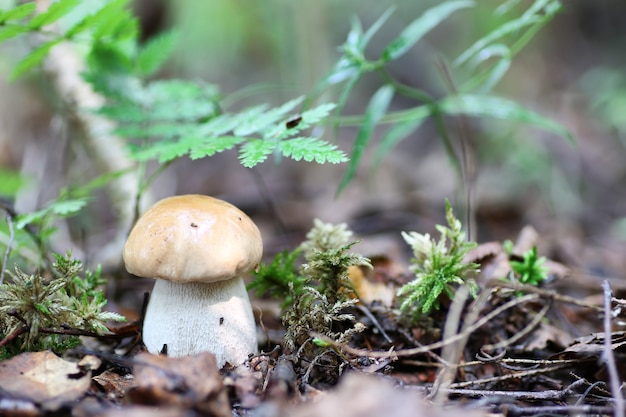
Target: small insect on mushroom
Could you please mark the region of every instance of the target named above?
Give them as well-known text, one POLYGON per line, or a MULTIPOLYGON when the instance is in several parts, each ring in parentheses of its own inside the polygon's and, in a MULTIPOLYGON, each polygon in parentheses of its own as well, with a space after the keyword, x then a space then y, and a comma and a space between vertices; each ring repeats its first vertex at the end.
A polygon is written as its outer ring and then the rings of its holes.
POLYGON ((258 228, 247 215, 230 203, 205 195, 181 195, 160 200, 142 216, 132 230, 124 247, 123 258, 127 271, 137 276, 157 279, 144 317, 143 340, 149 352, 158 353, 166 344, 169 356, 178 357, 208 351, 215 355, 219 368, 226 363, 237 365, 245 361, 250 354, 257 352, 256 328, 251 307, 242 276, 255 268, 262 258, 262 239, 258 228))

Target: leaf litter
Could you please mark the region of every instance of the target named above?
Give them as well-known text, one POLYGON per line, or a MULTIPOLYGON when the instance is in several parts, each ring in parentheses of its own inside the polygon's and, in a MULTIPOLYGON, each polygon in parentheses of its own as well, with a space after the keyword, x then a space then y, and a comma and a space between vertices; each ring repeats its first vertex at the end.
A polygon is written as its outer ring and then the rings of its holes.
MULTIPOLYGON (((116 342, 95 336, 61 357, 51 351, 23 353, 0 363, 0 414, 23 415, 129 416, 158 415, 205 416, 306 416, 331 415, 341 411, 342 416, 390 416, 395 417, 433 415, 530 415, 541 414, 616 415, 616 395, 610 385, 611 375, 622 381, 626 376, 626 368, 608 354, 623 355, 626 337, 619 325, 626 302, 607 293, 583 299, 571 297, 558 290, 573 273, 563 265, 547 259, 544 264, 550 279, 537 287, 500 279, 511 270, 511 262, 539 241, 533 229, 524 229, 510 254, 497 241, 480 245, 468 253, 466 261, 479 263, 481 272, 476 278, 482 290, 479 298, 460 300, 439 296, 441 307, 411 326, 398 319, 396 290, 409 280, 405 267, 384 255, 372 257, 372 268, 351 267, 348 276, 361 296, 344 310, 365 328, 341 342, 320 335, 313 356, 301 356, 281 346, 285 330, 276 315, 281 312, 277 301, 257 299, 268 316, 260 316, 262 352, 241 365, 218 369, 211 353, 179 358, 148 354, 136 343, 139 327, 135 322, 119 327, 122 336, 116 342), (609 331, 582 334, 577 327, 601 329, 605 313, 613 323, 609 331)), ((340 334, 350 323, 338 323, 335 331, 340 334)))

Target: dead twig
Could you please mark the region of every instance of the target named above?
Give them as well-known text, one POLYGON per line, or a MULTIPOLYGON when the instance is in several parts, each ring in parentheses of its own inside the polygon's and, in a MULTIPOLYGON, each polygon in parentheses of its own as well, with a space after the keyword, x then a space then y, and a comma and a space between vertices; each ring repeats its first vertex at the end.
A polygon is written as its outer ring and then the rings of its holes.
POLYGON ((545 416, 553 414, 560 415, 577 415, 581 416, 602 415, 612 415, 614 410, 612 406, 597 406, 589 405, 573 406, 569 405, 557 406, 547 406, 525 407, 513 405, 510 404, 502 407, 505 412, 505 415, 514 417, 521 416, 536 416, 541 415, 545 416))
MULTIPOLYGON (((520 368, 516 368, 510 365, 527 365, 533 367, 543 366, 579 364, 582 362, 588 362, 597 360, 594 357, 557 360, 541 360, 517 358, 495 358, 492 360, 488 360, 481 357, 479 360, 464 362, 466 363, 456 364, 457 368, 468 368, 476 366, 481 366, 487 363, 492 363, 499 364, 507 369, 520 370, 520 368)), ((403 364, 413 366, 440 368, 443 366, 452 366, 452 364, 447 364, 443 363, 443 359, 438 359, 440 362, 430 362, 414 360, 403 360, 403 364)), ((439 358, 436 354, 434 358, 439 358)), ((506 353, 504 350, 502 354, 506 353)))
POLYGON ((609 282, 606 279, 603 283, 604 305, 604 316, 603 325, 605 334, 602 358, 606 365, 609 377, 609 381, 613 398, 615 403, 615 417, 624 417, 625 410, 624 398, 621 389, 621 385, 613 351, 611 345, 612 341, 610 336, 612 332, 611 320, 612 316, 611 306, 612 292, 609 282))
POLYGON ((603 307, 585 302, 572 297, 560 294, 558 292, 530 285, 526 285, 513 282, 508 282, 500 280, 492 280, 488 285, 489 287, 496 288, 506 288, 521 291, 528 294, 536 294, 544 298, 579 306, 580 307, 588 308, 599 312, 603 312, 603 307))
POLYGON ((24 326, 19 328, 18 328, 13 331, 1 340, 0 341, 0 347, 6 346, 6 345, 10 343, 14 340, 21 335, 26 333, 30 330, 28 326, 24 326))
MULTIPOLYGON (((466 345, 469 334, 468 332, 465 337, 461 338, 456 342, 445 346, 442 351, 442 358, 448 364, 452 364, 452 366, 445 365, 438 375, 433 385, 433 389, 431 395, 435 397, 435 403, 442 404, 447 398, 447 393, 437 390, 440 388, 447 388, 452 384, 456 376, 461 356, 466 345)), ((454 297, 453 302, 449 310, 444 328, 443 338, 447 339, 451 338, 457 334, 466 302, 469 295, 469 289, 465 284, 459 288, 454 297)), ((479 298, 480 302, 474 304, 467 317, 460 332, 463 333, 465 329, 476 321, 477 317, 488 297, 488 292, 483 292, 479 298)))
POLYGON ((522 401, 543 401, 547 400, 558 401, 563 400, 576 393, 575 389, 585 384, 586 380, 578 380, 561 390, 529 391, 512 391, 490 390, 462 389, 453 388, 447 389, 441 389, 450 395, 457 395, 465 397, 504 397, 522 401))
POLYGON ((512 379, 521 379, 530 376, 549 373, 555 371, 568 367, 567 363, 543 368, 533 369, 520 371, 498 376, 456 383, 450 385, 450 388, 462 388, 475 385, 488 384, 496 382, 500 382, 512 379))

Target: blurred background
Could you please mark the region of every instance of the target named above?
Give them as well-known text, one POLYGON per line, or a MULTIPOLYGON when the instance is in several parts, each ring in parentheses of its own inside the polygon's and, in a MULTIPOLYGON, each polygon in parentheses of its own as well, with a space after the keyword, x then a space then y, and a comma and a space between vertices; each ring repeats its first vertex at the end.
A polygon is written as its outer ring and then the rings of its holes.
MULTIPOLYGON (((620 280, 625 267, 626 165, 626 2, 615 0, 600 1, 566 0, 560 13, 513 59, 512 65, 493 93, 513 100, 567 127, 576 139, 574 144, 559 136, 531 127, 497 120, 445 118, 456 144, 463 123, 475 159, 477 178, 474 186, 477 241, 514 239, 525 224, 533 225, 540 233, 540 253, 567 264, 584 275, 620 280)), ((445 198, 462 207, 464 185, 459 181, 432 123, 427 123, 400 144, 384 159, 377 172, 370 169, 374 149, 369 147, 355 179, 339 197, 336 190, 347 166, 269 160, 252 170, 241 166, 234 151, 197 161, 184 158, 174 163, 153 183, 152 199, 183 193, 203 193, 223 198, 241 207, 260 225, 266 244, 266 257, 300 243, 315 217, 327 222, 347 222, 361 241, 361 251, 368 255, 385 254, 406 260, 409 255, 399 233, 405 229, 433 233, 435 224, 444 223, 445 198)), ((180 41, 172 59, 156 77, 205 80, 218 86, 224 97, 239 97, 233 109, 259 103, 278 104, 310 91, 336 63, 354 16, 367 28, 392 6, 396 9, 367 49, 373 59, 409 24, 437 1, 323 0, 189 0, 185 1, 139 0, 133 4, 142 22, 142 36, 147 39, 175 26, 180 32, 180 41)), ((58 195, 60 188, 99 175, 85 150, 74 144, 75 128, 52 106, 45 78, 33 75, 10 84, 5 79, 25 45, 6 44, 0 56, 0 180, 6 188, 20 172, 22 188, 15 201, 16 210, 24 214, 38 209, 58 195)), ((443 62, 454 79, 458 72, 452 62, 475 41, 532 4, 531 0, 514 2, 510 14, 495 13, 502 1, 486 0, 457 13, 426 35, 409 53, 388 68, 394 78, 439 97, 450 93, 440 66, 443 62)), ((79 215, 60 225, 53 243, 59 253, 71 248, 85 259, 98 259, 97 250, 110 239, 117 223, 107 207, 107 195, 103 192, 79 215)), ((378 77, 367 77, 360 81, 347 102, 344 115, 362 114, 373 93, 383 84, 378 77)), ((354 143, 356 126, 328 129, 323 135, 349 154, 354 143)), ((392 103, 393 111, 417 105, 401 98, 392 103)), ((338 97, 328 94, 324 99, 335 102, 338 97)))

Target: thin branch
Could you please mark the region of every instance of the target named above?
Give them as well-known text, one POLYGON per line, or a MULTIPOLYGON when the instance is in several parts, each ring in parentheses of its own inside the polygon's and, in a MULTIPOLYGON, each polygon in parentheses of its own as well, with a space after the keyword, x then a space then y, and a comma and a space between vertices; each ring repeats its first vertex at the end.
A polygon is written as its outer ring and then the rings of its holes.
POLYGON ((501 382, 513 379, 521 379, 525 377, 541 374, 545 374, 568 367, 569 365, 565 364, 561 364, 542 368, 532 369, 510 373, 498 376, 456 383, 450 385, 450 388, 460 388, 477 385, 486 384, 490 384, 496 382, 501 382))
POLYGON ((553 414, 561 415, 568 415, 589 416, 596 415, 601 416, 612 415, 614 410, 612 406, 597 406, 589 405, 573 406, 569 405, 557 406, 547 406, 525 407, 508 404, 503 407, 506 407, 506 415, 511 417, 524 416, 537 416, 541 415, 546 416, 553 414))
POLYGON ((606 363, 607 367, 612 395, 615 402, 615 417, 624 417, 625 413, 625 407, 624 398, 621 389, 621 384, 613 350, 611 346, 612 342, 611 338, 612 330, 611 316, 612 318, 611 303, 612 293, 608 279, 602 283, 604 298, 604 319, 603 323, 605 336, 604 339, 604 347, 602 356, 602 360, 606 363))
MULTIPOLYGON (((441 356, 445 362, 453 366, 445 366, 438 374, 433 386, 433 391, 430 396, 434 396, 434 402, 442 405, 447 398, 447 394, 439 389, 449 387, 453 383, 457 373, 461 355, 465 347, 469 333, 465 337, 460 339, 456 342, 443 347, 441 356)), ((455 294, 454 298, 447 315, 444 327, 443 338, 447 339, 456 335, 459 331, 462 316, 465 304, 469 296, 469 290, 467 285, 461 285, 455 294)), ((466 324, 475 322, 476 314, 472 317, 467 319, 466 324)), ((476 310, 475 307, 472 312, 476 310)))
POLYGON ((459 395, 465 397, 504 397, 511 398, 522 401, 540 401, 549 400, 558 401, 566 399, 569 396, 576 394, 575 388, 585 384, 586 380, 577 380, 564 389, 560 390, 530 391, 512 391, 490 390, 462 389, 452 388, 443 390, 450 395, 459 395))
POLYGON ((429 345, 412 348, 393 351, 372 351, 365 349, 360 349, 351 347, 333 340, 322 334, 313 334, 313 336, 318 338, 335 347, 351 355, 368 357, 373 358, 393 358, 411 356, 428 352, 458 341, 470 334, 487 323, 498 315, 511 308, 524 303, 541 299, 537 294, 530 294, 517 298, 513 299, 503 304, 486 315, 463 331, 454 336, 429 345))
POLYGON ((30 330, 28 326, 23 326, 21 327, 16 329, 9 334, 1 340, 0 341, 0 347, 2 347, 8 344, 14 340, 21 335, 26 333, 30 330))
POLYGON ((539 295, 543 298, 552 299, 556 301, 562 302, 594 310, 598 312, 603 312, 604 310, 602 306, 595 305, 572 297, 560 294, 556 291, 537 287, 535 286, 500 280, 491 280, 488 284, 489 287, 496 288, 498 287, 512 289, 525 292, 526 293, 539 295))

